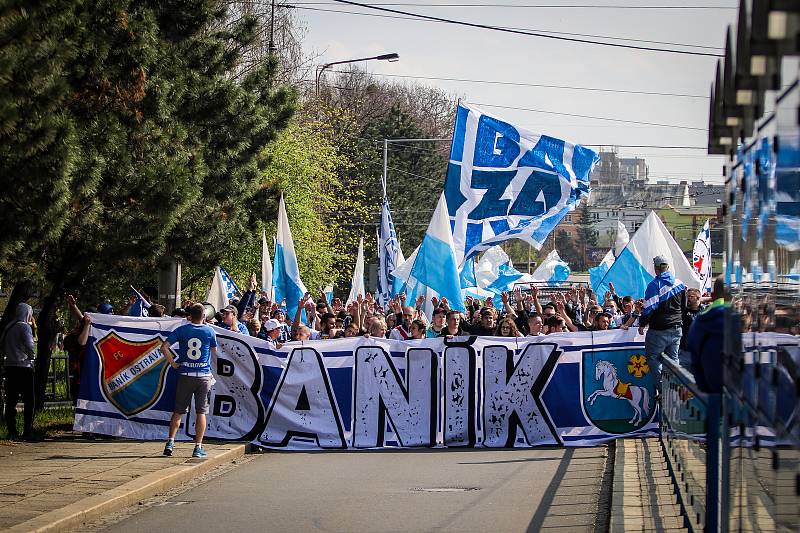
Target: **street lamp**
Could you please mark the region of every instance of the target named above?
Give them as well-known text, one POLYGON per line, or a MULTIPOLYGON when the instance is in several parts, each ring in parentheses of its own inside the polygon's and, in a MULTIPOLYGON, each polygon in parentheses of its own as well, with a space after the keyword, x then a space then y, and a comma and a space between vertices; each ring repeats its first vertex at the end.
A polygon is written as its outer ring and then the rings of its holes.
POLYGON ((332 62, 321 65, 317 70, 315 88, 315 94, 318 95, 320 82, 324 70, 331 66, 366 61, 373 60, 377 60, 394 62, 399 60, 399 55, 396 53, 390 53, 388 54, 384 54, 372 57, 359 58, 355 59, 332 62))

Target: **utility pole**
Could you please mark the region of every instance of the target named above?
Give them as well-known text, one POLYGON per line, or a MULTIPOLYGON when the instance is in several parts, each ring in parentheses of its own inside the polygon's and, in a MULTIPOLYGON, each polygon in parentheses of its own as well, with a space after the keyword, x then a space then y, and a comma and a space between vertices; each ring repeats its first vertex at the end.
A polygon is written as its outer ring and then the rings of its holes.
POLYGON ((275 0, 271 0, 271 10, 270 27, 269 50, 269 54, 272 55, 275 53, 274 38, 274 33, 275 11, 275 0))

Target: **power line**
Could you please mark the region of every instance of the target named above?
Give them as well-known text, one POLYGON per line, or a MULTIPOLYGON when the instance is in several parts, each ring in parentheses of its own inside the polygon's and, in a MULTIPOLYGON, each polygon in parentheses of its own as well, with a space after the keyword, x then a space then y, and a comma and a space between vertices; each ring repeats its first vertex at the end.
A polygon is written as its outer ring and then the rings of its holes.
MULTIPOLYGON (((585 4, 489 4, 461 3, 388 3, 377 2, 370 4, 377 6, 414 7, 453 7, 484 8, 488 7, 538 9, 616 9, 657 10, 712 10, 716 9, 723 10, 737 10, 736 6, 690 5, 629 5, 609 4, 605 5, 585 4)), ((335 2, 298 2, 297 5, 335 5, 335 2)))
POLYGON ((647 122, 613 118, 609 117, 603 117, 586 115, 551 111, 530 108, 526 108, 483 103, 473 102, 472 103, 479 106, 491 107, 515 110, 557 115, 608 121, 623 123, 645 125, 651 126, 693 130, 702 131, 706 131, 708 128, 703 128, 680 125, 647 122))
MULTIPOLYGON (((607 143, 579 143, 583 146, 590 147, 607 147, 626 148, 649 149, 680 150, 707 150, 708 146, 674 145, 630 145, 605 142, 607 143)), ((411 146, 397 143, 400 147, 417 150, 421 150, 438 153, 438 150, 416 146, 411 146)), ((653 157, 704 157, 706 156, 683 155, 666 155, 642 154, 645 155, 650 155, 653 157)), ((446 139, 437 139, 436 142, 451 142, 450 138, 446 139)), ((389 140, 388 144, 395 144, 394 141, 389 140)))
POLYGON ((506 28, 427 15, 393 9, 347 0, 333 0, 339 3, 385 12, 408 16, 420 19, 495 31, 528 36, 603 46, 647 51, 671 53, 686 55, 713 57, 724 57, 723 54, 661 48, 648 47, 616 43, 612 43, 545 34, 540 32, 534 32, 516 29, 506 28))
MULTIPOLYGON (((660 96, 682 97, 704 99, 708 99, 709 95, 702 95, 679 93, 672 93, 615 89, 564 85, 538 84, 519 82, 475 79, 441 77, 371 73, 371 75, 383 77, 404 78, 422 80, 431 80, 448 81, 489 84, 510 86, 533 87, 575 90, 615 93, 660 96)), ((337 70, 330 71, 339 74, 349 74, 351 71, 337 70)))
MULTIPOLYGON (((622 41, 653 44, 659 44, 713 50, 725 50, 721 47, 682 43, 641 39, 621 37, 597 34, 588 34, 537 29, 513 27, 514 26, 497 26, 497 28, 524 31, 529 32, 533 31, 550 35, 562 35, 578 37, 584 37, 608 39, 618 41, 622 41)), ((284 7, 304 10, 346 14, 403 20, 419 20, 414 17, 405 16, 383 15, 353 11, 329 9, 306 7, 300 7, 302 4, 292 4, 284 7)))

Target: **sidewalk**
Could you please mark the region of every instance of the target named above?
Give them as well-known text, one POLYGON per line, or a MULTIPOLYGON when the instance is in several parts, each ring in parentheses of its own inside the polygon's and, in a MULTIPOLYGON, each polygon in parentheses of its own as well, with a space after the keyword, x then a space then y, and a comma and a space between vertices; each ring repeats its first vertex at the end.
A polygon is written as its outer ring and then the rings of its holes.
POLYGON ((164 443, 126 440, 95 440, 72 439, 68 440, 50 440, 39 443, 0 443, 0 530, 19 531, 56 531, 77 527, 83 522, 124 507, 202 474, 217 466, 234 460, 244 455, 247 445, 239 443, 204 443, 208 455, 206 459, 191 459, 193 445, 188 442, 177 442, 174 456, 165 458, 162 454, 164 443))
POLYGON ((610 532, 615 533, 634 531, 653 531, 678 532, 687 531, 660 443, 658 438, 637 439, 617 439, 614 463, 614 474, 611 503, 610 532))

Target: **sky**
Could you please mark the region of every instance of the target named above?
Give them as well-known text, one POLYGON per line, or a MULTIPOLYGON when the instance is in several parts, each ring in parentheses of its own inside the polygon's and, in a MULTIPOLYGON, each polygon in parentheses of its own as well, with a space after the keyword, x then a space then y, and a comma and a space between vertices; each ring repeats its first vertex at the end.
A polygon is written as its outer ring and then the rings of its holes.
MULTIPOLYGON (((521 85, 391 77, 385 79, 440 88, 516 125, 574 143, 588 145, 617 146, 620 157, 645 157, 652 180, 722 182, 722 157, 706 155, 709 94, 718 58, 612 47, 564 41, 426 21, 360 15, 355 13, 400 16, 327 0, 297 0, 295 14, 305 27, 304 49, 318 64, 395 52, 401 56, 398 62, 372 61, 360 64, 368 71, 378 75, 450 78, 512 83, 521 85), (598 89, 689 95, 675 96, 611 92, 598 89), (695 146, 703 149, 669 149, 634 146, 695 146), (601 117, 615 121, 578 117, 569 115, 601 117), (557 85, 563 88, 534 87, 530 85, 557 85), (588 88, 593 90, 568 89, 563 86, 588 88)), ((704 0, 473 0, 363 0, 381 7, 474 23, 518 29, 573 38, 722 55, 727 25, 736 23, 736 1, 704 0), (621 41, 587 35, 639 40, 621 41)))

